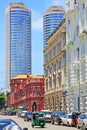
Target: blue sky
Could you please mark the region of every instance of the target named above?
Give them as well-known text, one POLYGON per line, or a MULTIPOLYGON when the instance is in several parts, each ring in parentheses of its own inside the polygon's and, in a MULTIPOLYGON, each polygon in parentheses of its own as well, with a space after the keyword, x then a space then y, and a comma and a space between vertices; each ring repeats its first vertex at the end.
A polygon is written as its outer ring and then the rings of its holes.
POLYGON ((66 0, 1 0, 0 3, 0 88, 4 87, 5 83, 5 57, 7 58, 9 58, 5 56, 5 36, 6 38, 5 31, 5 10, 9 3, 12 2, 22 2, 31 10, 32 14, 32 73, 38 75, 42 75, 43 73, 43 15, 44 13, 50 6, 55 5, 62 5, 65 9, 65 4, 66 0))

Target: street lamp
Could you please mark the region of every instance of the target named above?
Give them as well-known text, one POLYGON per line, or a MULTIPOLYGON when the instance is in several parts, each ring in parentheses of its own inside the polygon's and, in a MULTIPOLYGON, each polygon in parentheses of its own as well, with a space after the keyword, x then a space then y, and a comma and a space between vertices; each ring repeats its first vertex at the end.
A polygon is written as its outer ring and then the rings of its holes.
POLYGON ((78 78, 77 76, 78 80, 78 85, 79 89, 78 102, 78 110, 80 113, 80 72, 78 68, 77 73, 78 78))

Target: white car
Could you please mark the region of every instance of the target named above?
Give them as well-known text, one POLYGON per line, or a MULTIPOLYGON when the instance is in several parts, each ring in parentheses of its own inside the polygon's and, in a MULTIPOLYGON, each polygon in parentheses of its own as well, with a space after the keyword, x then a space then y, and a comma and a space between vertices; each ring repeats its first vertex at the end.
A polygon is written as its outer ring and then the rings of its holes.
POLYGON ((51 116, 53 112, 50 110, 42 110, 40 111, 44 113, 44 115, 46 122, 51 122, 51 116))
POLYGON ((22 110, 21 117, 23 117, 24 118, 26 113, 28 112, 25 110, 23 112, 22 110))
POLYGON ((81 128, 82 130, 86 130, 87 128, 87 113, 82 113, 78 118, 77 128, 81 128))
POLYGON ((64 125, 71 126, 72 120, 72 114, 66 114, 62 119, 63 126, 64 125))
POLYGON ((83 122, 83 124, 81 128, 83 129, 81 130, 87 130, 87 119, 84 119, 83 122))

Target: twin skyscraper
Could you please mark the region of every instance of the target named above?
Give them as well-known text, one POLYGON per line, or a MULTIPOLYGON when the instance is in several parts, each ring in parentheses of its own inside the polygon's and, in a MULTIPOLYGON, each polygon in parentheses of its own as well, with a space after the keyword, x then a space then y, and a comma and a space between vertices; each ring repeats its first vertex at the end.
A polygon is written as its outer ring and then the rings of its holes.
MULTIPOLYGON (((32 73, 32 67, 31 60, 32 62, 31 53, 31 34, 31 11, 28 9, 29 8, 22 3, 20 2, 18 3, 10 3, 6 9, 6 86, 9 86, 10 84, 10 79, 11 79, 16 76, 20 74, 23 74, 32 73)), ((44 42, 43 40, 44 47, 44 49, 47 43, 47 40, 48 36, 52 34, 53 30, 57 27, 59 23, 63 20, 65 12, 63 8, 64 7, 58 6, 52 6, 44 13, 43 20, 43 36, 44 42)))

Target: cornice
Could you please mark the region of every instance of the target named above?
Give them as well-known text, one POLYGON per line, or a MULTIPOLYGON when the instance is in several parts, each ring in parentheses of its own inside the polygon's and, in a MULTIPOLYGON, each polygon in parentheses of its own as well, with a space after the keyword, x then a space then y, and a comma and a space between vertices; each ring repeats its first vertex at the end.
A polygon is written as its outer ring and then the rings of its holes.
POLYGON ((49 64, 55 59, 59 56, 65 51, 63 49, 59 51, 56 55, 51 58, 50 57, 50 61, 49 59, 46 63, 45 62, 43 66, 45 66, 49 64))

